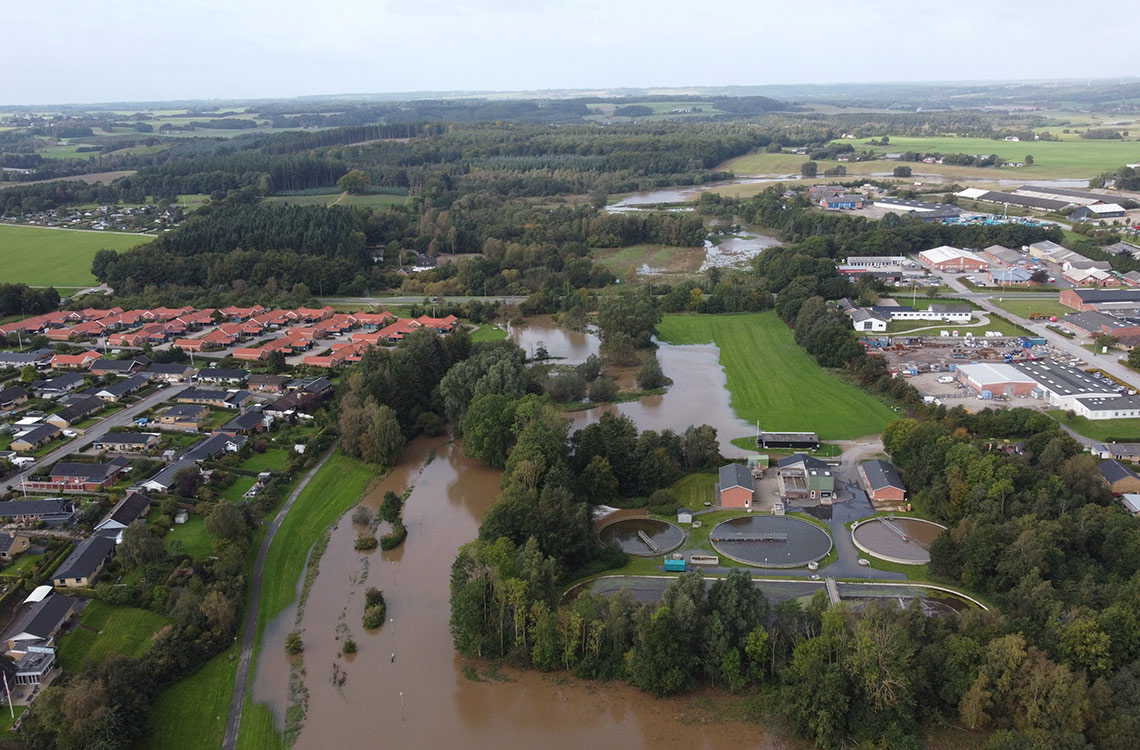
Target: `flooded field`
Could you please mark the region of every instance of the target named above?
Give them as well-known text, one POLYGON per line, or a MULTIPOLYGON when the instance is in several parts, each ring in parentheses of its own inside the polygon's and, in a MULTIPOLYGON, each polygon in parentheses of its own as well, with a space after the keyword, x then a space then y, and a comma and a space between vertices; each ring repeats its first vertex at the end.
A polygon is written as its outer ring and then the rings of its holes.
POLYGON ((659 431, 669 429, 680 432, 690 425, 710 424, 717 429, 721 452, 724 456, 741 456, 745 451, 731 444, 731 439, 753 435, 756 427, 738 418, 732 410, 724 370, 719 361, 719 348, 713 344, 677 346, 661 343, 656 354, 665 374, 674 381, 664 395, 644 397, 638 401, 603 405, 570 414, 573 430, 595 422, 607 411, 620 413, 630 417, 640 430, 651 429, 659 431))
POLYGON ((756 233, 747 233, 737 236, 724 238, 719 244, 714 244, 710 239, 705 241, 706 257, 699 271, 703 272, 714 267, 720 268, 735 266, 742 266, 768 248, 776 247, 782 244, 775 237, 756 233))
MULTIPOLYGON (((564 675, 509 671, 488 679, 486 663, 467 663, 453 651, 448 625, 450 566, 458 547, 476 536, 478 523, 496 496, 501 474, 463 456, 460 446, 440 439, 416 439, 393 472, 371 492, 365 502, 375 509, 386 491, 414 487, 403 512, 410 533, 403 547, 393 552, 359 553, 351 547, 357 531, 346 517, 335 527, 302 618, 308 713, 296 747, 320 750, 340 746, 511 748, 542 747, 547 750, 576 750, 584 746, 698 750, 719 748, 775 750, 801 746, 776 740, 754 725, 720 721, 701 694, 660 701, 623 684, 585 683, 564 675), (380 630, 366 633, 361 626, 364 589, 371 586, 384 590, 390 620, 380 630), (347 635, 357 641, 359 650, 353 657, 340 656, 340 644, 347 635)), ((287 665, 281 641, 267 637, 262 655, 270 674, 287 665)))
POLYGON ((528 357, 534 357, 539 348, 545 348, 550 357, 555 358, 563 364, 578 364, 585 361, 590 355, 599 353, 600 341, 595 334, 584 331, 574 331, 557 325, 549 315, 528 317, 525 325, 515 326, 508 326, 508 338, 525 351, 528 357))

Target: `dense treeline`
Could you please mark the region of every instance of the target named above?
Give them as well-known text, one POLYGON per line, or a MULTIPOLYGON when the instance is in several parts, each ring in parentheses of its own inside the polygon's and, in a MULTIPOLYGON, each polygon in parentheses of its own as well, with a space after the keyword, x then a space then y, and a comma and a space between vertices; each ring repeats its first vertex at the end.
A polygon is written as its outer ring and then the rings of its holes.
POLYGON ((55 288, 51 287, 43 288, 32 288, 25 284, 0 283, 0 317, 15 315, 36 315, 53 311, 59 307, 60 296, 55 288))

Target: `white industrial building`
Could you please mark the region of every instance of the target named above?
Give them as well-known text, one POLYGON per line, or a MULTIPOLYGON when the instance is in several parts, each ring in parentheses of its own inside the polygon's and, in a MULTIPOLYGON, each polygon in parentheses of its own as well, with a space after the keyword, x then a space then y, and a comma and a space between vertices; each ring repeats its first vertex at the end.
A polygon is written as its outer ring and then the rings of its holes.
POLYGON ((970 251, 944 245, 928 250, 919 253, 919 259, 924 265, 940 271, 983 271, 987 269, 988 263, 984 258, 970 251))
POLYGON ((1088 396, 1075 398, 1072 408, 1074 412, 1091 420, 1097 420, 1127 418, 1140 418, 1140 397, 1134 396, 1118 396, 1109 398, 1088 396))

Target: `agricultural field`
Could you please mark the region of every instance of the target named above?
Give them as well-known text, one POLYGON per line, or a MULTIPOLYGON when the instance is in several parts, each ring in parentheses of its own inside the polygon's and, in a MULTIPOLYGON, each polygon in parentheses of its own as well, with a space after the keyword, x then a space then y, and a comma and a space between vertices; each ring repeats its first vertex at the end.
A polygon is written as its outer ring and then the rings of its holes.
POLYGON ((385 194, 351 195, 347 193, 329 194, 282 196, 274 196, 264 199, 269 202, 289 203, 294 205, 347 206, 359 206, 371 208, 382 208, 407 205, 408 196, 385 194))
POLYGON ((627 247, 595 250, 592 254, 595 261, 620 277, 632 270, 640 273, 647 271, 653 274, 675 275, 695 274, 705 260, 706 252, 703 247, 679 247, 643 244, 627 247))
POLYGON ((215 750, 221 746, 234 683, 237 663, 237 648, 232 648, 210 660, 191 676, 176 683, 161 693, 153 705, 150 718, 155 732, 139 746, 143 750, 215 750))
POLYGON ((122 251, 152 241, 151 236, 107 232, 70 230, 0 224, 0 266, 3 270, 3 281, 11 283, 21 282, 37 286, 83 287, 97 283, 90 272, 91 262, 97 250, 104 248, 122 251))
POLYGON ((772 312, 737 315, 667 315, 658 327, 659 338, 673 344, 716 343, 720 349, 720 362, 725 368, 732 406, 738 417, 751 422, 758 422, 767 430, 815 431, 824 439, 845 439, 878 433, 896 416, 893 410, 871 396, 824 371, 794 340, 791 330, 772 312))
POLYGON ((84 609, 80 617, 80 622, 74 631, 61 638, 58 655, 61 666, 69 672, 79 672, 87 662, 100 662, 113 654, 136 658, 142 655, 150 645, 152 637, 169 621, 166 617, 148 610, 131 607, 113 606, 99 600, 91 600, 84 609))

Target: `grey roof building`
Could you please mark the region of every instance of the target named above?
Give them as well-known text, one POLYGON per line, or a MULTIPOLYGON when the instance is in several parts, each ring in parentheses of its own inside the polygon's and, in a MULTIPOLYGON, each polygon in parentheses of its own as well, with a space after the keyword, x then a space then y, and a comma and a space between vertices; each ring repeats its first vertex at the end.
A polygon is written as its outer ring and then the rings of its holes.
POLYGON ((96 531, 125 529, 130 523, 144 517, 153 502, 148 495, 138 492, 131 492, 114 506, 95 528, 96 531))
POLYGON ((91 585, 108 560, 113 557, 116 545, 114 537, 101 535, 95 535, 78 544, 71 554, 64 560, 52 575, 53 585, 79 588, 91 585))
POLYGON ((877 459, 863 462, 860 465, 868 484, 872 490, 877 490, 889 488, 894 488, 905 491, 905 486, 898 474, 896 467, 891 463, 877 459))
POLYGON ((734 487, 742 487, 751 491, 754 490, 754 483, 752 473, 746 466, 737 463, 733 463, 720 467, 719 472, 719 482, 721 490, 728 489, 734 487))

